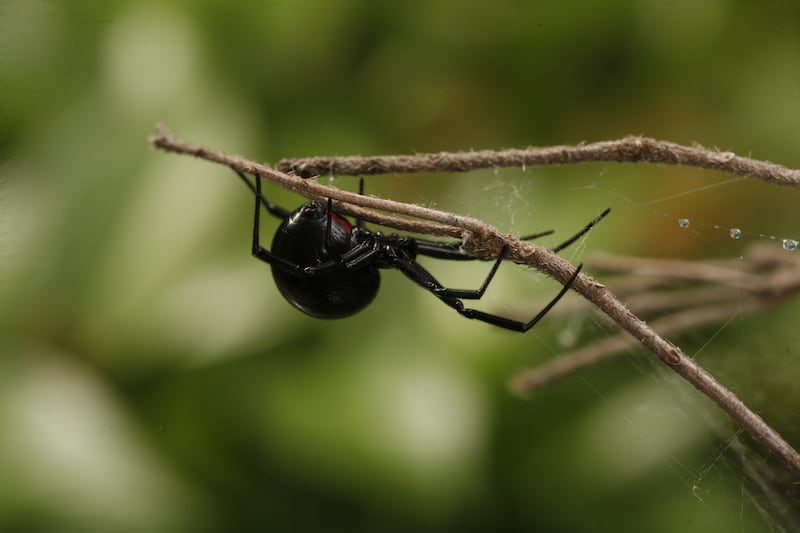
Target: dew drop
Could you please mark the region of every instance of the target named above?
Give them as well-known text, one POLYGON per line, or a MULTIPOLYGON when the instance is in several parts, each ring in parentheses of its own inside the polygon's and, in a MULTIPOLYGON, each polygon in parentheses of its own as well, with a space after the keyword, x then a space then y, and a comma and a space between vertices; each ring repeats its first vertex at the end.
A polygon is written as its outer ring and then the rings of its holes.
POLYGON ((797 250, 798 246, 800 244, 797 240, 791 239, 783 239, 783 247, 784 249, 789 251, 793 251, 797 250))
POLYGON ((739 239, 742 235, 742 231, 738 228, 734 228, 730 229, 730 237, 733 239, 739 239))
POLYGON ((678 220, 678 223, 681 228, 685 228, 689 227, 690 222, 689 220, 685 218, 682 218, 678 220))

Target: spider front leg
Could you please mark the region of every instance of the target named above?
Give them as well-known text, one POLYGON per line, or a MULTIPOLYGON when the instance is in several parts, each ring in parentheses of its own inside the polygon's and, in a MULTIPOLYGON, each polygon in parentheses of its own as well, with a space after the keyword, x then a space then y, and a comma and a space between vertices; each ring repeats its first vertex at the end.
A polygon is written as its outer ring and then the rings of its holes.
MULTIPOLYGON (((460 241, 456 242, 445 242, 422 239, 416 239, 418 254, 440 259, 466 261, 478 259, 474 257, 464 254, 460 249, 462 244, 460 241)), ((569 246, 582 237, 587 233, 606 216, 610 213, 610 208, 607 208, 599 215, 578 232, 550 250, 556 254, 569 246)), ((518 237, 521 240, 528 241, 552 234, 554 234, 553 229, 541 232, 518 237)))
POLYGON ((557 253, 569 246, 587 233, 606 216, 610 213, 611 208, 606 208, 604 211, 577 233, 565 241, 550 250, 552 252, 557 253))

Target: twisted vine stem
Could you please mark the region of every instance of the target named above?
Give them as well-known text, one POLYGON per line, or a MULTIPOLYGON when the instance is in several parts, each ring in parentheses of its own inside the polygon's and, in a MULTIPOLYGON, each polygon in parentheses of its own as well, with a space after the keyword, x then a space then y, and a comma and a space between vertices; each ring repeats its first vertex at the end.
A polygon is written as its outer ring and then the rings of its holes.
POLYGON ((396 173, 442 172, 465 172, 482 168, 521 167, 539 165, 559 165, 593 161, 649 163, 690 166, 721 171, 741 176, 756 178, 777 185, 800 187, 800 171, 776 164, 698 146, 687 146, 640 136, 629 136, 622 139, 570 146, 532 147, 521 149, 426 153, 409 155, 326 157, 285 159, 276 164, 276 169, 283 172, 292 172, 302 177, 325 175, 362 175, 396 173))
MULTIPOLYGON (((477 219, 414 205, 350 193, 301 177, 334 172, 370 174, 381 172, 408 172, 400 168, 413 168, 415 156, 393 156, 389 159, 404 161, 404 166, 375 166, 375 158, 345 158, 351 165, 344 171, 339 163, 343 158, 306 160, 299 166, 282 162, 275 168, 184 141, 159 126, 157 133, 149 139, 153 147, 170 152, 189 155, 224 165, 239 171, 259 176, 307 198, 333 200, 337 210, 386 226, 426 234, 459 238, 466 253, 483 258, 494 258, 505 245, 509 260, 532 267, 564 284, 574 272, 572 265, 547 249, 505 233, 477 219)), ((580 273, 571 287, 593 304, 668 366, 716 404, 779 459, 800 479, 800 454, 778 433, 728 389, 686 355, 682 350, 665 339, 635 315, 603 285, 586 274, 580 273)), ((634 137, 606 143, 573 147, 559 147, 535 150, 557 154, 543 162, 566 163, 593 160, 609 160, 608 146, 639 147, 631 153, 617 148, 616 153, 623 154, 625 161, 658 161, 692 165, 749 175, 749 160, 727 153, 712 152, 710 158, 694 152, 692 148, 662 143, 672 149, 671 156, 653 156, 658 150, 642 150, 642 146, 652 146, 651 140, 634 137), (691 158, 675 158, 675 153, 694 154, 691 158)), ((770 181, 784 185, 800 183, 800 173, 763 162, 769 169, 770 181)), ((484 161, 483 165, 498 166, 514 159, 507 157, 515 151, 499 152, 474 152, 484 161)), ((465 160, 463 154, 436 154, 435 160, 465 160)), ((535 159, 525 156, 512 164, 538 164, 535 159)), ((439 166, 433 168, 421 165, 412 171, 448 170, 439 166)), ((479 167, 467 166, 450 169, 462 171, 479 167)))

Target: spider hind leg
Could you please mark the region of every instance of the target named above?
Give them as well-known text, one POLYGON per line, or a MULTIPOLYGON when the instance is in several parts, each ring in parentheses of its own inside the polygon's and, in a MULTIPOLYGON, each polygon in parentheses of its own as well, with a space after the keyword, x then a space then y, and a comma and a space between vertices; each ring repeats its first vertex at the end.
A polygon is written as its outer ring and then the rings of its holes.
POLYGON ((499 256, 492 269, 480 288, 475 290, 452 289, 444 287, 433 275, 417 262, 409 259, 396 259, 392 264, 417 285, 429 291, 447 305, 466 318, 478 320, 505 329, 518 332, 526 332, 537 324, 559 301, 569 290, 583 267, 581 263, 575 271, 554 298, 529 321, 523 322, 478 310, 466 307, 462 299, 480 299, 496 272, 505 254, 505 248, 499 256))
POLYGON ((246 185, 259 199, 264 208, 266 208, 269 213, 274 216, 281 219, 286 219, 290 215, 289 211, 282 207, 272 203, 263 196, 260 191, 260 183, 261 177, 257 173, 255 176, 256 184, 252 183, 243 173, 235 169, 232 169, 246 185))

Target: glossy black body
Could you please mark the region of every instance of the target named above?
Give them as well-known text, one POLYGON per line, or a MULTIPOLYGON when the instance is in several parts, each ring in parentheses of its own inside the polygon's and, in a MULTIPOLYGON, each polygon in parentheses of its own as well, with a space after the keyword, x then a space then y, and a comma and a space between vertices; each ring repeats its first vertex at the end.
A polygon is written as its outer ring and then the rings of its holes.
MULTIPOLYGON (((376 264, 369 263, 358 268, 349 269, 339 263, 313 276, 300 276, 272 264, 272 272, 276 285, 286 300, 298 309, 311 316, 318 318, 343 318, 358 312, 374 300, 380 286, 380 275, 376 264)), ((304 204, 281 223, 272 241, 272 252, 298 265, 305 267, 318 267, 344 255, 353 248, 353 228, 347 220, 335 214, 331 217, 330 229, 328 233, 328 214, 326 209, 316 202, 304 204)))

